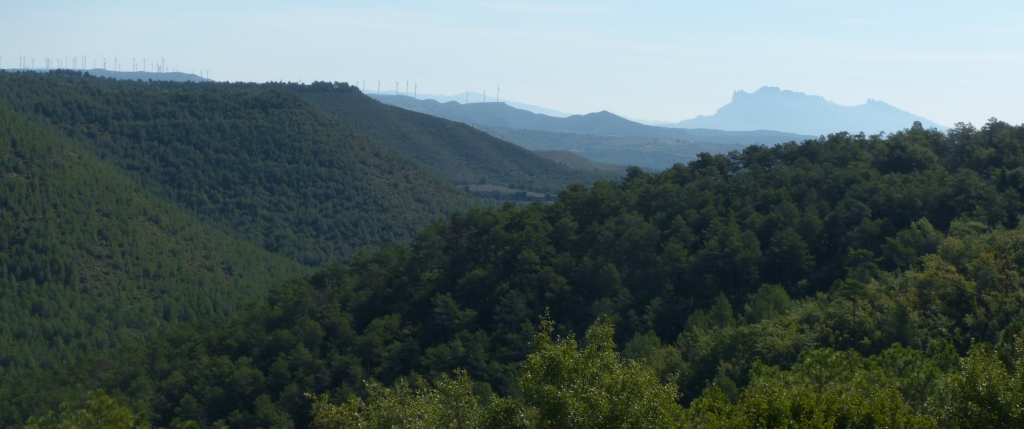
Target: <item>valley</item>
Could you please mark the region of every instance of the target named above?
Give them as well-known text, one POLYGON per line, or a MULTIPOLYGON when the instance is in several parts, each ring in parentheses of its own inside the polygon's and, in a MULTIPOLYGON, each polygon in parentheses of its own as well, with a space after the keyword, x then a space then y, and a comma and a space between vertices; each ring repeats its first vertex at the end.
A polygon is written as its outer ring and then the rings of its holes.
POLYGON ((945 131, 919 123, 879 136, 838 130, 818 137, 772 132, 656 129, 604 113, 565 118, 523 116, 525 122, 497 124, 507 105, 462 106, 466 124, 376 101, 345 83, 281 84, 113 80, 67 71, 0 73, 0 396, 0 426, 71 427, 101 420, 112 427, 236 427, 301 428, 450 424, 456 412, 469 427, 744 427, 827 421, 846 427, 999 427, 1019 423, 1024 335, 1020 251, 1024 238, 1024 127, 993 120, 978 128, 962 124, 945 131))

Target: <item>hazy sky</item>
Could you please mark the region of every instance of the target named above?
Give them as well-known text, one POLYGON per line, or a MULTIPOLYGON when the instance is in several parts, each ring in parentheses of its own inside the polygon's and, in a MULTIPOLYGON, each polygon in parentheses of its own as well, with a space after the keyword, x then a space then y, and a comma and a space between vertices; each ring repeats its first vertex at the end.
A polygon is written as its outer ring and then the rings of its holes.
POLYGON ((17 68, 19 55, 42 67, 46 58, 88 57, 89 64, 106 56, 109 69, 116 54, 123 70, 164 57, 167 67, 190 73, 208 69, 211 79, 237 81, 366 81, 367 92, 375 92, 379 79, 383 90, 394 91, 396 80, 404 93, 406 79, 422 93, 443 94, 486 91, 490 99, 500 83, 502 98, 572 113, 606 110, 636 119, 675 121, 711 113, 729 101, 734 90, 753 91, 764 85, 819 95, 843 105, 860 104, 873 97, 945 125, 968 121, 980 126, 991 116, 1015 124, 1024 123, 1024 4, 1018 1, 734 1, 696 0, 611 2, 597 1, 296 1, 226 0, 128 1, 0 0, 0 68, 17 68))

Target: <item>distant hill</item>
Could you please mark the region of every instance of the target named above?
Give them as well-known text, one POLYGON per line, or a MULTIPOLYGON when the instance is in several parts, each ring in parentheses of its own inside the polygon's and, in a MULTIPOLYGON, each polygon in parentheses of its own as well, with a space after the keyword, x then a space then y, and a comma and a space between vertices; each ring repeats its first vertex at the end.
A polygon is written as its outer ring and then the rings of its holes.
POLYGON ((458 185, 471 184, 490 184, 516 189, 545 193, 555 193, 572 183, 592 184, 596 180, 617 178, 615 174, 602 171, 573 169, 543 158, 519 146, 502 140, 465 124, 384 104, 365 95, 356 88, 343 83, 333 84, 320 82, 309 85, 286 85, 290 89, 301 93, 326 111, 337 116, 396 151, 416 160, 428 168, 458 185))
POLYGON ((513 129, 494 127, 479 127, 483 130, 497 137, 536 151, 564 151, 571 152, 598 163, 621 165, 633 165, 654 170, 661 170, 672 167, 676 163, 687 163, 696 159, 698 154, 705 152, 713 154, 727 153, 732 150, 740 150, 747 146, 742 144, 717 144, 701 142, 685 141, 677 139, 652 137, 623 137, 588 135, 571 133, 513 129))
POLYGON ((124 80, 139 80, 146 81, 150 80, 159 81, 186 82, 211 82, 213 81, 194 74, 178 72, 150 72, 140 71, 136 72, 116 71, 101 69, 92 69, 84 71, 92 76, 113 78, 124 80))
POLYGON ((868 100, 865 104, 854 106, 842 106, 826 100, 822 97, 771 87, 763 87, 753 93, 736 91, 730 103, 718 109, 715 114, 663 125, 667 127, 684 128, 709 128, 734 131, 763 130, 776 130, 801 134, 822 135, 842 131, 871 134, 882 132, 895 132, 908 128, 917 120, 925 127, 945 130, 943 126, 880 101, 868 100))
POLYGON ((10 73, 28 72, 37 73, 61 72, 82 73, 86 73, 90 76, 112 78, 122 80, 128 80, 184 82, 213 82, 213 80, 205 78, 195 74, 179 72, 153 72, 139 71, 135 72, 121 71, 116 71, 103 69, 73 70, 17 69, 7 69, 6 71, 10 73))
POLYGON ((622 174, 626 173, 626 166, 614 164, 596 162, 570 151, 544 150, 532 151, 539 156, 565 165, 570 168, 582 170, 599 170, 610 171, 622 174))
POLYGON ((431 100, 420 100, 400 95, 372 95, 383 102, 407 109, 477 126, 569 133, 624 137, 651 137, 726 144, 770 144, 805 139, 813 136, 773 131, 723 131, 711 129, 678 129, 645 125, 629 120, 605 111, 559 118, 538 114, 515 108, 499 102, 461 104, 454 102, 441 103, 431 100))

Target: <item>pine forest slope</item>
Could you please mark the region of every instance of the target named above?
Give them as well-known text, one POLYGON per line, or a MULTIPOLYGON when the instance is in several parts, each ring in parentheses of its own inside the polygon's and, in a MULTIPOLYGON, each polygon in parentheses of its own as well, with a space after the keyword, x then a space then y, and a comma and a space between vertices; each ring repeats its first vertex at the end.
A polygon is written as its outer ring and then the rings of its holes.
POLYGON ((415 159, 428 168, 458 185, 469 184, 490 184, 537 192, 554 193, 573 183, 592 184, 596 179, 613 180, 616 175, 600 171, 572 169, 545 159, 516 145, 501 140, 464 124, 384 104, 364 95, 354 87, 345 84, 317 82, 311 85, 287 85, 303 94, 326 111, 336 115, 398 152, 415 159))
MULTIPOLYGON (((38 382, 12 390, 11 380, 33 373, 48 374, 57 367, 79 363, 90 355, 146 338, 157 328, 169 323, 230 314, 252 300, 262 299, 270 286, 310 270, 304 266, 210 227, 190 214, 154 196, 94 156, 67 143, 0 104, 0 399, 10 405, 16 396, 42 392, 38 382)), ((13 411, 0 405, 0 416, 13 411)))
POLYGON ((407 240, 432 220, 476 204, 471 197, 409 159, 393 151, 293 92, 244 84, 151 82, 138 82, 86 77, 74 72, 0 74, 0 103, 7 104, 32 119, 53 127, 91 153, 115 166, 155 195, 170 200, 208 222, 274 252, 311 266, 321 266, 331 261, 348 260, 360 249, 407 240))
MULTIPOLYGON (((390 385, 403 378, 417 385, 460 367, 475 381, 472 391, 488 398, 490 391, 515 398, 523 384, 516 380, 540 333, 550 333, 538 319, 547 312, 555 323, 554 335, 580 334, 600 317, 615 324, 615 345, 679 389, 680 404, 699 411, 693 418, 707 419, 748 410, 751 420, 796 421, 837 416, 855 427, 871 427, 881 415, 949 419, 945 427, 963 427, 975 412, 991 422, 1022 422, 1017 411, 1024 356, 1016 339, 1024 329, 1024 290, 1021 286, 1024 202, 1024 128, 993 121, 979 130, 965 125, 943 133, 918 127, 882 137, 839 133, 801 143, 751 147, 725 155, 707 155, 653 175, 631 167, 624 182, 569 187, 555 203, 473 209, 426 228, 411 245, 393 246, 278 287, 265 302, 233 317, 181 326, 131 354, 147 358, 117 361, 90 372, 88 388, 102 387, 163 425, 192 420, 204 425, 307 427, 314 425, 306 392, 327 393, 336 400, 366 394, 366 379, 390 385), (843 392, 882 400, 857 403, 831 395, 843 392), (729 411, 738 400, 750 405, 729 411)), ((748 427, 753 424, 719 422, 708 427, 748 427)))

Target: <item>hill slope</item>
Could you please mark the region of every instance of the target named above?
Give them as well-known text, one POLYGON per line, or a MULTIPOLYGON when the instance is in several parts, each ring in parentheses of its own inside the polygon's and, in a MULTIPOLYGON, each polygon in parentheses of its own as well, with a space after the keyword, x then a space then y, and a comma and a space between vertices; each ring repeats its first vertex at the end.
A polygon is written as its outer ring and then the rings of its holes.
POLYGON ((311 266, 351 258, 358 249, 406 240, 432 220, 475 203, 472 198, 404 156, 397 154, 293 92, 237 84, 152 82, 148 83, 91 78, 68 72, 43 75, 32 73, 0 73, 0 101, 57 129, 158 196, 169 199, 207 221, 265 248, 311 266))
POLYGON ((916 121, 920 122, 927 128, 945 129, 945 127, 877 100, 869 100, 864 104, 856 106, 843 106, 828 101, 821 97, 770 87, 763 87, 752 93, 736 91, 730 103, 718 109, 715 114, 664 125, 681 128, 709 128, 738 131, 769 129, 803 134, 822 135, 840 130, 853 133, 862 132, 873 134, 884 131, 893 132, 907 128, 916 121))
MULTIPOLYGON (((116 170, 31 123, 0 104, 0 394, 9 405, 15 396, 12 387, 22 399, 46 388, 35 383, 15 389, 10 380, 33 373, 51 374, 55 367, 79 363, 91 354, 148 337, 156 328, 174 322, 230 314, 248 302, 264 297, 270 285, 307 271, 306 267, 210 227, 190 214, 149 194, 116 170)), ((0 416, 10 411, 0 406, 0 416)))
POLYGON ((526 190, 553 193, 572 183, 591 183, 599 179, 615 179, 614 175, 601 172, 571 169, 542 158, 529 151, 463 124, 383 104, 364 95, 356 89, 345 84, 315 83, 311 85, 288 85, 289 88, 300 92, 326 111, 336 115, 396 151, 416 160, 428 168, 458 185, 485 183, 526 190))

